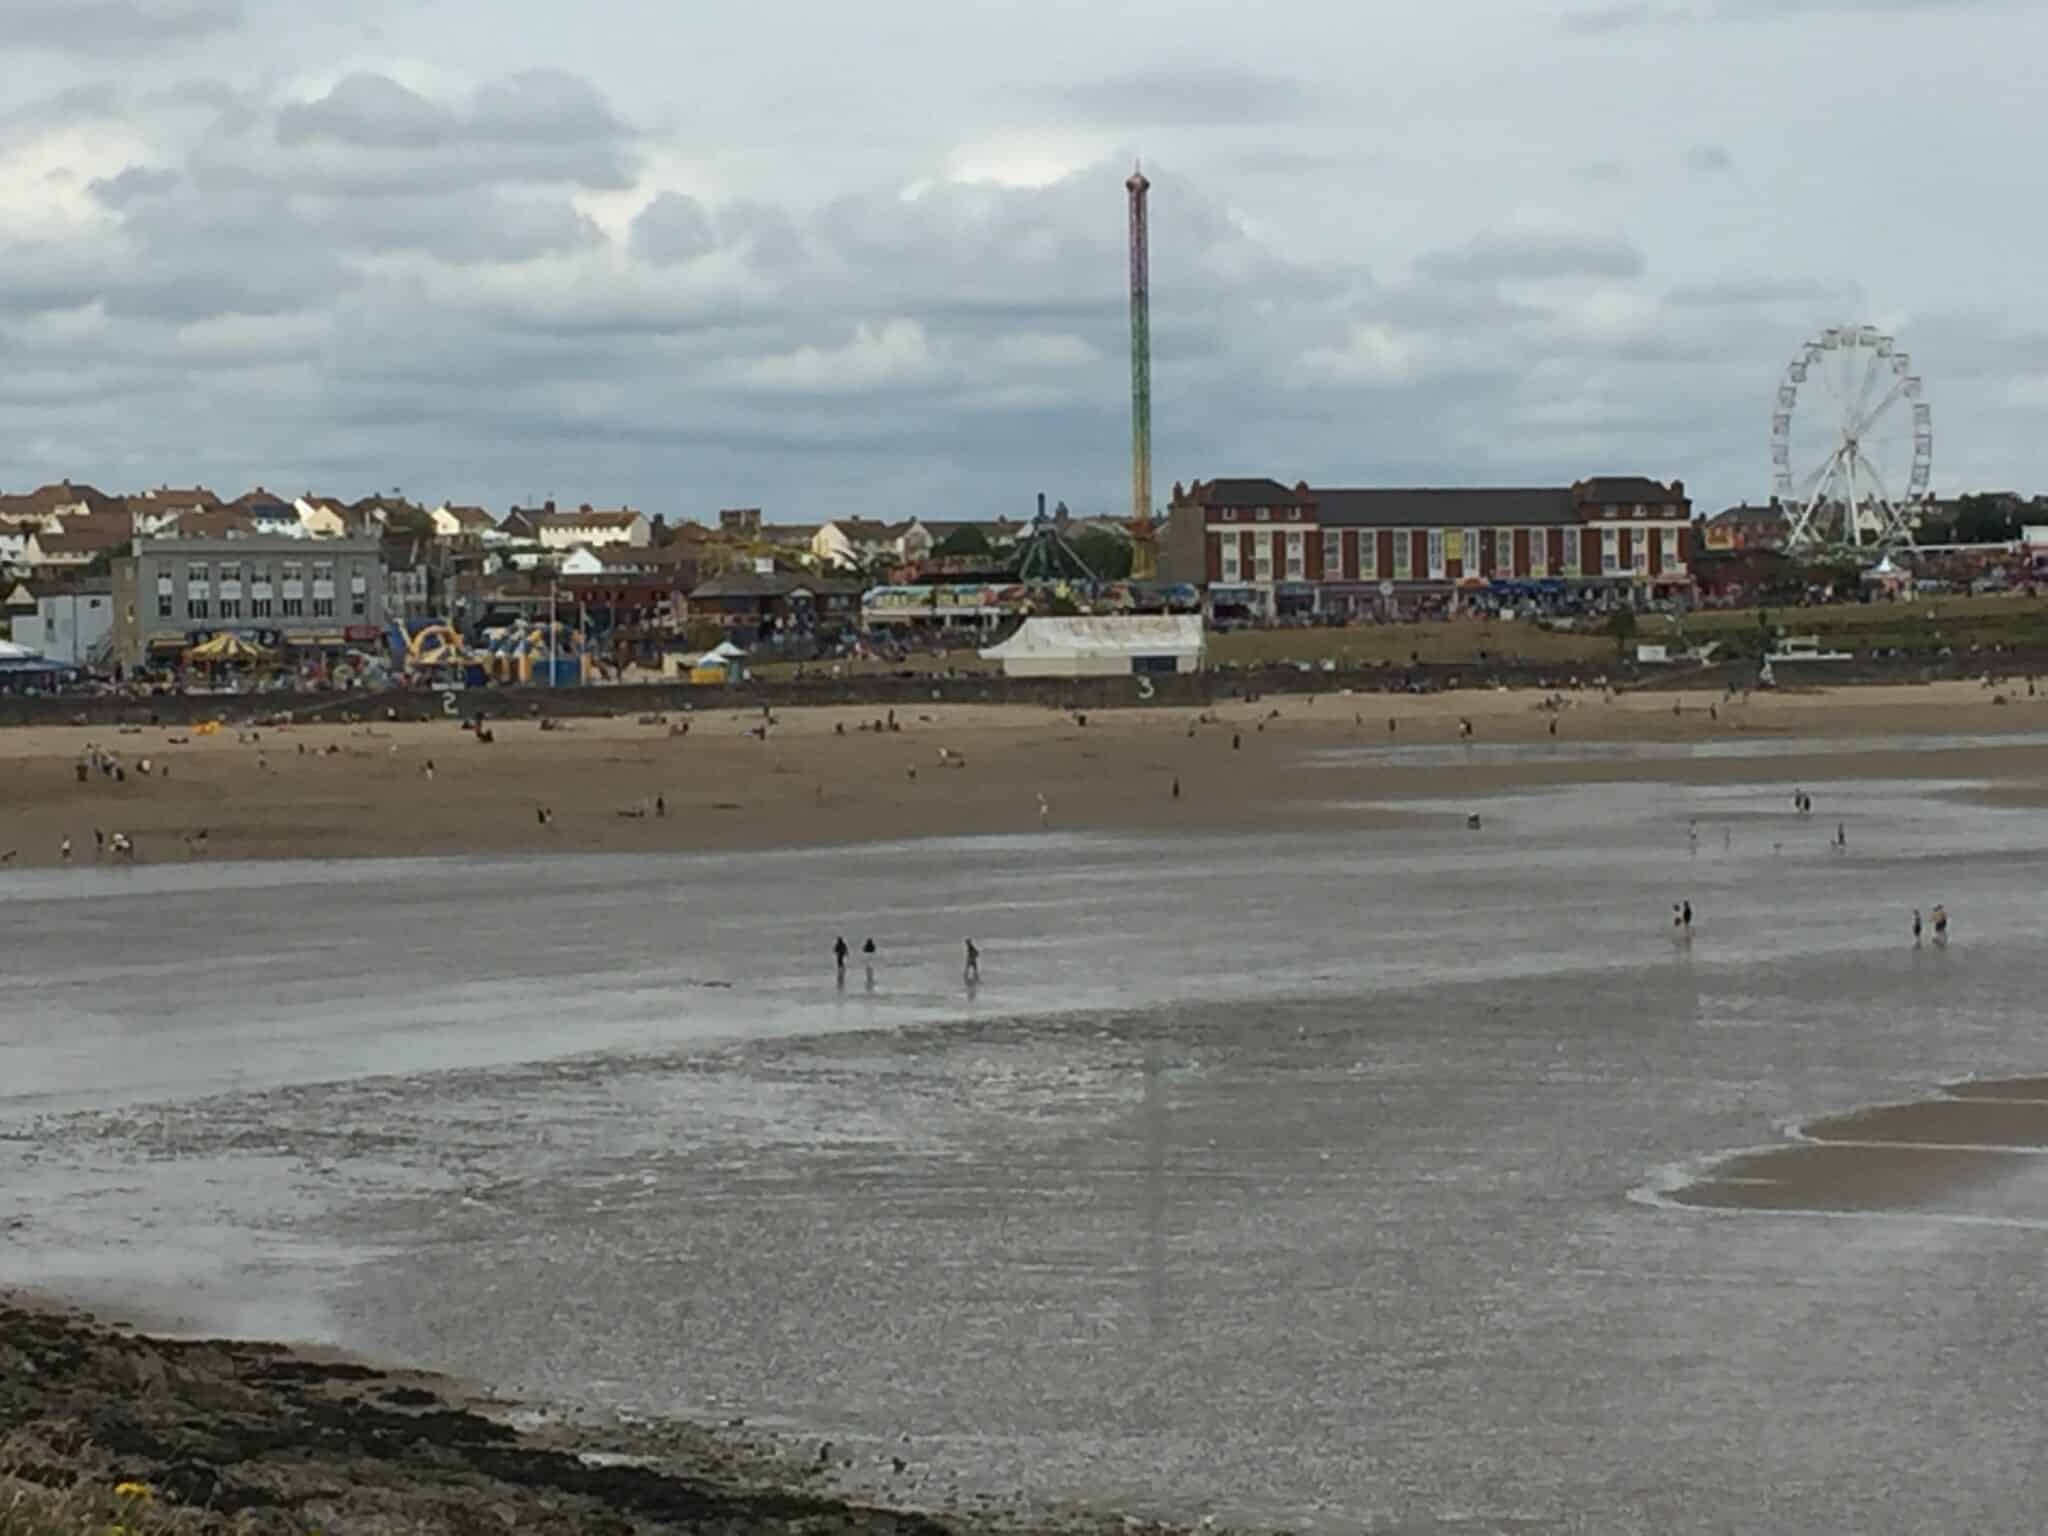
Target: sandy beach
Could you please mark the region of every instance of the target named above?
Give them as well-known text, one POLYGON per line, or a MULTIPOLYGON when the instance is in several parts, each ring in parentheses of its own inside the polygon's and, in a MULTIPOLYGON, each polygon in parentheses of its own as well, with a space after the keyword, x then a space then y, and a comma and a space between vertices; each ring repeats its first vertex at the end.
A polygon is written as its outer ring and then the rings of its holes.
POLYGON ((1022 706, 940 706, 896 711, 830 706, 761 715, 711 709, 649 717, 492 721, 487 744, 454 723, 314 724, 201 734, 188 728, 31 727, 0 733, 0 851, 22 867, 56 865, 67 837, 78 860, 95 856, 95 830, 127 833, 142 861, 528 853, 738 850, 1037 831, 1281 831, 1316 826, 1330 803, 1628 779, 1712 784, 1768 777, 1967 777, 1987 781, 1983 793, 2029 803, 2048 771, 2048 747, 2022 741, 1941 748, 1935 738, 2019 736, 2048 724, 2048 699, 1999 702, 1979 683, 1776 692, 1732 700, 1677 693, 1569 693, 1557 709, 1529 691, 1267 697, 1195 709, 1135 709, 1075 715, 1022 706), (1490 762, 1486 746, 1555 742, 1561 749, 1610 742, 1677 749, 1623 763, 1573 755, 1490 762), (1406 763, 1396 754, 1349 772, 1309 771, 1334 752, 1425 747, 1473 748, 1465 757, 1406 763), (1682 749, 1795 736, 1819 738, 1817 750, 1793 756, 1689 755, 1682 749), (95 747, 119 757, 127 777, 76 776, 81 755, 95 747), (1829 752, 1827 738, 1904 737, 1913 749, 1829 752))

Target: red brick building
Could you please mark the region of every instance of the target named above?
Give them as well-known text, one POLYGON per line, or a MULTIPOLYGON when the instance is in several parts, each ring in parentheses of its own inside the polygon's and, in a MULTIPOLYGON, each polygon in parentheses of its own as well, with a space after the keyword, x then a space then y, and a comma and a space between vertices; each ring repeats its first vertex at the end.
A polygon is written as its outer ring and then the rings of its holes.
POLYGON ((1600 590, 1662 592, 1691 587, 1694 532, 1682 481, 1665 485, 1643 477, 1597 477, 1563 488, 1319 489, 1261 479, 1222 479, 1176 487, 1169 511, 1167 579, 1200 582, 1210 591, 1212 606, 1238 606, 1256 613, 1346 613, 1461 594, 1509 596, 1530 592, 1559 595, 1600 590))

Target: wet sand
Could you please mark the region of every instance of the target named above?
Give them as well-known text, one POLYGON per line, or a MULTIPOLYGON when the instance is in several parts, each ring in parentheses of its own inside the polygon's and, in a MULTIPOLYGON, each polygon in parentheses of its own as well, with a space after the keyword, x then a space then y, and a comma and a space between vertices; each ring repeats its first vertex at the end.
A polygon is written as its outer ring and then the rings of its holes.
POLYGON ((2048 1078, 2013 1078, 1946 1084, 1941 1096, 1914 1103, 1873 1106, 1811 1120, 1796 1129, 1799 1140, 1782 1147, 1743 1152, 1725 1158, 1671 1196, 1683 1205, 1758 1211, 1910 1214, 2048 1224, 2048 1078))
POLYGON ((493 722, 489 745, 450 723, 305 725, 198 736, 188 729, 27 728, 0 734, 0 852, 21 867, 58 864, 67 837, 78 861, 95 856, 95 831, 128 833, 141 859, 383 857, 446 854, 749 850, 1040 830, 1277 832, 1321 826, 1332 799, 1353 803, 1352 825, 1370 825, 1368 805, 1398 798, 1619 780, 1730 784, 1766 778, 1962 778, 1990 782, 1982 794, 2031 797, 2048 777, 2048 744, 2023 738, 2048 725, 2048 700, 1996 705, 1983 685, 1955 683, 1767 693, 1736 701, 1670 693, 1570 693, 1554 711, 1529 691, 1259 698, 1199 711, 1134 709, 1073 716, 1024 706, 900 709, 895 731, 871 731, 879 712, 854 706, 782 711, 759 737, 760 715, 711 710, 638 718, 493 722), (125 782, 74 773, 88 743, 117 754, 129 770, 125 782), (1751 756, 1715 748, 1817 737, 1809 751, 1751 756), (1570 754, 1594 744, 1664 749, 1664 756, 1604 759, 1570 754), (1515 743, 1558 748, 1556 757, 1489 758, 1488 750, 1515 743), (1366 753, 1350 773, 1306 771, 1341 753, 1366 753), (1433 745, 1466 755, 1418 762, 1402 756, 1433 745), (1981 738, 1944 747, 1940 737, 1981 738))

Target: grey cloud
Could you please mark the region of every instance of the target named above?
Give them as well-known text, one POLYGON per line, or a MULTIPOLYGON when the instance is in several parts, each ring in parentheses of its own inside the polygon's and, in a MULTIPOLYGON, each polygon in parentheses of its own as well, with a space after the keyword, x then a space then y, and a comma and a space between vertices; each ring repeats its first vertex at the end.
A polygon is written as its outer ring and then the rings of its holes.
POLYGON ((590 85, 560 72, 541 70, 482 87, 468 112, 451 111, 383 75, 351 74, 317 101, 287 105, 278 114, 275 139, 293 157, 293 172, 322 193, 427 192, 501 181, 574 184, 602 190, 623 190, 633 186, 638 155, 630 133, 590 85))
POLYGON ((474 189, 466 193, 413 198, 363 199, 322 204, 304 216, 307 232, 344 250, 364 253, 413 252, 461 266, 498 262, 519 262, 574 252, 603 243, 602 230, 565 198, 516 194, 494 189, 474 189))
POLYGON ((98 201, 111 209, 120 210, 149 198, 161 196, 176 189, 184 179, 178 171, 142 166, 131 166, 111 177, 95 179, 88 184, 87 191, 98 201))
POLYGON ((663 191, 634 218, 630 233, 630 247, 635 255, 656 265, 674 265, 694 260, 717 248, 718 237, 709 214, 695 198, 671 191, 663 191))
POLYGON ((0 147, 31 142, 84 121, 108 121, 119 116, 121 104, 119 90, 110 82, 90 82, 69 87, 49 95, 31 99, 0 113, 0 147))
POLYGON ((1611 159, 1602 159, 1585 163, 1575 168, 1574 175, 1583 180, 1592 181, 1616 181, 1626 178, 1626 169, 1621 162, 1611 159))
POLYGON ((8 41, 21 46, 84 56, 141 54, 200 41, 239 29, 245 20, 242 0, 10 0, 4 15, 8 41))
POLYGON ((1782 19, 1815 14, 1896 14, 1957 12, 2006 8, 2012 0, 1716 0, 1716 14, 1735 19, 1782 19))
POLYGON ((1685 283, 1672 287, 1665 296, 1666 304, 1684 309, 1754 308, 1771 305, 1808 304, 1841 298, 1844 288, 1817 279, 1752 276, 1728 276, 1709 281, 1685 283))
POLYGON ((1052 99, 1064 110, 1098 123, 1134 126, 1273 123, 1299 118, 1312 103, 1313 91, 1303 81, 1238 69, 1140 71, 1076 83, 1059 89, 1052 99))
POLYGON ((1733 170, 1734 162, 1730 152, 1723 146, 1716 144, 1703 144, 1692 147, 1686 154, 1685 163, 1688 171, 1696 175, 1709 175, 1724 174, 1733 170))
POLYGON ((1647 264, 1641 251, 1624 239, 1558 234, 1499 234, 1478 236, 1461 246, 1427 253, 1415 263, 1417 272, 1428 277, 1477 282, 1489 282, 1577 277, 1633 278, 1642 275, 1647 264))
POLYGON ((396 81, 373 73, 357 73, 344 78, 325 96, 313 102, 288 105, 278 114, 277 139, 287 147, 321 141, 373 149, 421 149, 443 144, 454 135, 453 117, 396 81))
POLYGON ((506 81, 484 85, 478 92, 469 131, 478 138, 494 142, 588 143, 609 141, 625 136, 625 126, 615 117, 601 93, 585 81, 559 70, 526 71, 506 81))
POLYGON ((1567 33, 1583 36, 1600 36, 1649 24, 1658 18, 1658 12, 1645 0, 1624 0, 1626 2, 1571 11, 1560 18, 1558 25, 1567 33))

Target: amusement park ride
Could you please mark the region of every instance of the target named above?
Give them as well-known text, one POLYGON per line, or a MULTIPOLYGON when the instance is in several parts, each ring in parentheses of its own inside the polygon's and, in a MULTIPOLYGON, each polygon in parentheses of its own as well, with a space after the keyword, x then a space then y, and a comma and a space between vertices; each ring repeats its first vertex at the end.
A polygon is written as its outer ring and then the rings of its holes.
POLYGON ((1793 554, 1876 553, 1911 544, 1929 493, 1932 449, 1931 409, 1923 400, 1923 385, 1906 353, 1895 350, 1894 339, 1867 325, 1829 328, 1807 343, 1788 366, 1777 393, 1770 434, 1774 490, 1790 521, 1787 548, 1793 554))
POLYGON ((416 629, 394 624, 394 639, 405 673, 449 684, 530 683, 536 680, 578 684, 593 681, 596 655, 583 632, 558 623, 520 623, 485 631, 479 645, 471 645, 450 625, 435 620, 416 629))

